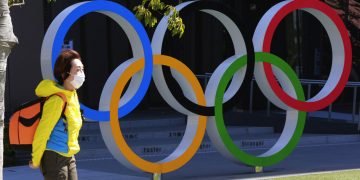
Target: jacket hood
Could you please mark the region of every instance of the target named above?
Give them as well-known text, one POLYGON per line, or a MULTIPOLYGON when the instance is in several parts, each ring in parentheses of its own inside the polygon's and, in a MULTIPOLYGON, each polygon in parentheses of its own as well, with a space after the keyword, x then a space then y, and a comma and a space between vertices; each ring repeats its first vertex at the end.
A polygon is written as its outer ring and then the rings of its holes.
POLYGON ((62 88, 56 82, 52 80, 42 80, 39 84, 35 90, 36 95, 40 97, 47 97, 56 93, 60 93, 58 92, 65 94, 67 97, 72 95, 75 91, 69 91, 62 88))

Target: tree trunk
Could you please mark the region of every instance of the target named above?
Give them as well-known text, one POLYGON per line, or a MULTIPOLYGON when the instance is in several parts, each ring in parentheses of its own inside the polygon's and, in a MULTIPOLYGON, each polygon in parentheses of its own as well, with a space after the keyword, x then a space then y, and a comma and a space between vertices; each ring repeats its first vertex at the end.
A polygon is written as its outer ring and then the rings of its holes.
POLYGON ((0 0, 0 169, 0 180, 4 179, 3 178, 3 158, 4 146, 3 142, 4 134, 4 116, 5 108, 4 104, 6 73, 7 59, 10 53, 13 46, 19 42, 13 32, 12 21, 11 22, 10 12, 8 4, 8 0, 0 0))

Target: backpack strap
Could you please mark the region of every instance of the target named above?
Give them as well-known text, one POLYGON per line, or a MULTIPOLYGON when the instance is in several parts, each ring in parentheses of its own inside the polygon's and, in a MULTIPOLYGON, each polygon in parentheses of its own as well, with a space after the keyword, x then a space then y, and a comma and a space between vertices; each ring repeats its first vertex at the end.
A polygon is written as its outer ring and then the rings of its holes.
POLYGON ((67 100, 66 96, 62 93, 56 93, 56 95, 62 98, 64 102, 63 109, 61 114, 61 118, 62 117, 66 120, 65 112, 67 104, 67 100))
POLYGON ((58 93, 52 95, 56 95, 60 97, 61 97, 64 102, 67 103, 67 99, 65 95, 64 94, 59 92, 60 93, 58 93))
POLYGON ((60 93, 56 93, 54 94, 49 96, 48 98, 50 98, 50 97, 55 95, 61 97, 64 102, 63 109, 61 114, 61 118, 62 116, 65 120, 66 119, 65 114, 64 115, 66 108, 67 104, 67 100, 66 96, 62 93, 58 92, 60 93))

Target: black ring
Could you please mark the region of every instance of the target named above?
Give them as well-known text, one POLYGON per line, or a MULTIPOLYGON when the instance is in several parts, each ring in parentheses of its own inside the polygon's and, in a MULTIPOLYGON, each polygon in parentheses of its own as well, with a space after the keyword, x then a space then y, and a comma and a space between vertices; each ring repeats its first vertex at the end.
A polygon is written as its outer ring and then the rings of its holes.
MULTIPOLYGON (((230 18, 237 26, 241 31, 245 42, 247 53, 247 67, 243 83, 241 86, 239 91, 243 93, 237 92, 231 99, 224 104, 224 111, 226 111, 233 107, 237 103, 240 98, 241 94, 245 93, 245 90, 249 89, 249 86, 253 77, 255 59, 252 40, 250 39, 251 35, 246 25, 243 24, 241 18, 233 11, 222 3, 215 2, 211 1, 197 1, 188 5, 179 11, 181 17, 182 17, 185 13, 208 9, 217 11, 222 13, 230 18)), ((192 112, 199 115, 208 116, 215 116, 215 107, 210 107, 202 106, 194 103, 185 97, 181 91, 175 90, 180 88, 178 83, 169 83, 176 86, 170 86, 174 88, 168 88, 174 97, 183 107, 192 112)), ((167 84, 167 82, 174 82, 169 67, 163 67, 165 80, 167 84)))

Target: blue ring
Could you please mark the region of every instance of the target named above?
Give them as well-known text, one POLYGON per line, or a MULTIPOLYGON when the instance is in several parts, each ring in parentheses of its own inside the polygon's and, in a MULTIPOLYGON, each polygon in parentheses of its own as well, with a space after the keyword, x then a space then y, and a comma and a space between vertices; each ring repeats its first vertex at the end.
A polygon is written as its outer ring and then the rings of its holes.
MULTIPOLYGON (((128 9, 116 3, 100 0, 102 1, 92 1, 86 2, 80 5, 76 8, 72 10, 69 14, 61 23, 57 32, 55 36, 53 45, 52 50, 52 70, 54 69, 54 65, 57 57, 60 53, 62 48, 63 41, 67 32, 74 23, 81 17, 91 12, 102 11, 106 11, 114 13, 122 17, 128 21, 132 25, 139 36, 144 50, 145 62, 144 72, 142 80, 139 88, 131 100, 130 100, 118 110, 119 118, 123 117, 135 109, 140 102, 144 97, 149 87, 152 77, 153 57, 151 45, 149 38, 144 28, 140 22, 136 18, 128 9)), ((85 117, 95 121, 109 121, 110 117, 109 111, 100 111, 92 109, 80 103, 80 106, 83 111, 85 117)))

